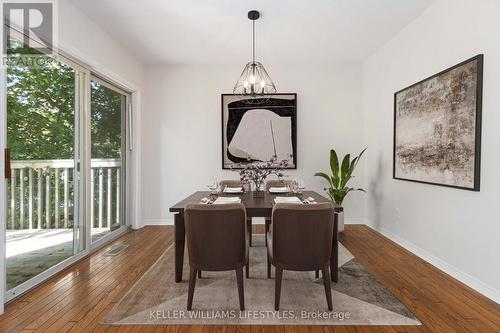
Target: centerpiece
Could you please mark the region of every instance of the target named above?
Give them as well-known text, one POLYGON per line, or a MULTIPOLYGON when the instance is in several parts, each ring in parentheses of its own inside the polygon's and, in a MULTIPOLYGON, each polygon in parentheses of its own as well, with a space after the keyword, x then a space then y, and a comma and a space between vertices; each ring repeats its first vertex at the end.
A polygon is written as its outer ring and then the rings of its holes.
POLYGON ((255 197, 262 197, 265 195, 264 182, 269 175, 276 175, 280 180, 285 176, 282 172, 289 165, 289 160, 284 160, 278 161, 275 155, 268 161, 262 161, 252 162, 249 158, 247 163, 238 163, 230 167, 230 170, 239 171, 240 181, 242 185, 254 184, 254 189, 253 193, 255 197))

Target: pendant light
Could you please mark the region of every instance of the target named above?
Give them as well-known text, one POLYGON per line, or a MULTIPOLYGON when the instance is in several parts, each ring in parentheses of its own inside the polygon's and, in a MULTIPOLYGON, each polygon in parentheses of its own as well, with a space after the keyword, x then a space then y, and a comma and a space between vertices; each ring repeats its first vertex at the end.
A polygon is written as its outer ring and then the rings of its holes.
POLYGON ((270 98, 268 97, 277 91, 275 86, 264 67, 261 63, 255 60, 255 21, 260 18, 260 14, 257 10, 248 11, 248 17, 252 22, 252 61, 246 64, 246 65, 234 87, 233 93, 247 97, 244 101, 249 104, 255 104, 264 102, 270 98))

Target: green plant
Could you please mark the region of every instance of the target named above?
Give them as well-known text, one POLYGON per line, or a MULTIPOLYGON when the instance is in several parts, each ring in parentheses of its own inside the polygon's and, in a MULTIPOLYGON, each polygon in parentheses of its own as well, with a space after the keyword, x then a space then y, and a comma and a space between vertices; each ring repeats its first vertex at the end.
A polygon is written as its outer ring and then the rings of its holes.
POLYGON ((351 161, 350 158, 350 154, 345 155, 340 165, 336 151, 333 149, 330 150, 330 166, 332 174, 331 176, 322 172, 316 173, 315 176, 323 177, 329 183, 329 188, 325 188, 331 199, 336 205, 341 206, 348 193, 354 191, 360 191, 365 192, 365 190, 360 188, 355 189, 347 186, 350 179, 354 177, 353 173, 363 154, 367 148, 365 148, 362 152, 351 161))

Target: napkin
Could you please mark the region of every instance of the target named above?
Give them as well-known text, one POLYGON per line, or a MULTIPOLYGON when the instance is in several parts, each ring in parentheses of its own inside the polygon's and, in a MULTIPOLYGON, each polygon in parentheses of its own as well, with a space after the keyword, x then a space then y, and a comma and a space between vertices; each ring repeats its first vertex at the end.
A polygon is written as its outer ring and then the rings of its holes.
POLYGON ((269 192, 272 193, 286 193, 290 190, 286 187, 270 187, 269 192))
POLYGON ((276 197, 274 200, 275 203, 291 203, 302 204, 302 201, 297 197, 276 197))
POLYGON ((239 193, 243 192, 243 188, 241 187, 225 187, 223 191, 225 193, 239 193))
POLYGON ((241 199, 238 197, 219 197, 212 203, 215 204, 224 204, 237 203, 241 203, 241 199))

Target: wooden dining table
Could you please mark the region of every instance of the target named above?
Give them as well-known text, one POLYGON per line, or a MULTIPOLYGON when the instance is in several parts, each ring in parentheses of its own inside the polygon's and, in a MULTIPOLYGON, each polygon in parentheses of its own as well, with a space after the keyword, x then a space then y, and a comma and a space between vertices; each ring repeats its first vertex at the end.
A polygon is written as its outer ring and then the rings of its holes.
MULTIPOLYGON (((175 239, 175 282, 182 282, 182 277, 185 246, 185 237, 184 210, 187 205, 200 203, 203 198, 209 198, 214 199, 218 196, 237 196, 241 198, 241 203, 245 206, 247 217, 271 217, 274 204, 274 199, 278 196, 296 196, 300 199, 312 197, 317 203, 332 202, 314 191, 304 191, 300 194, 272 194, 266 191, 263 197, 255 197, 253 192, 246 192, 239 194, 212 194, 208 191, 197 191, 171 207, 169 211, 174 214, 175 239)), ((332 252, 330 266, 331 280, 337 283, 338 277, 338 222, 336 217, 334 220, 334 231, 332 246, 332 252)))

